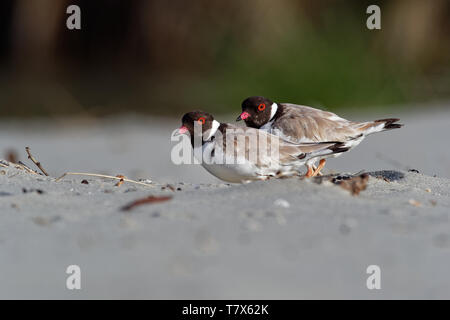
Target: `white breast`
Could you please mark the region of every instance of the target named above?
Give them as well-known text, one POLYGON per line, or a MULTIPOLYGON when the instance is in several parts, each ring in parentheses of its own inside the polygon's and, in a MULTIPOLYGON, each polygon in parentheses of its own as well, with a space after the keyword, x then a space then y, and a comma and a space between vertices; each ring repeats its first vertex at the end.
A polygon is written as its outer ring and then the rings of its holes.
POLYGON ((250 163, 244 159, 238 163, 237 163, 236 159, 230 159, 224 158, 223 150, 213 141, 211 142, 205 142, 202 146, 203 156, 202 166, 209 172, 220 179, 225 181, 238 183, 242 181, 259 179, 258 171, 255 165, 250 163))

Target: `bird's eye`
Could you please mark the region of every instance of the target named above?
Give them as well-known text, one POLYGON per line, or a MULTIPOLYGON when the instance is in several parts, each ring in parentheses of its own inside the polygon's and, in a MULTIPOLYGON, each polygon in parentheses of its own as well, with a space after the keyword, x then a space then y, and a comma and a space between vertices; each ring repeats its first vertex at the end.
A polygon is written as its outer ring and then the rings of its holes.
POLYGON ((258 110, 261 111, 265 110, 266 106, 264 103, 261 103, 260 105, 259 103, 258 110))
POLYGON ((205 119, 204 117, 199 117, 201 118, 198 118, 197 122, 200 124, 204 124, 206 120, 205 119))

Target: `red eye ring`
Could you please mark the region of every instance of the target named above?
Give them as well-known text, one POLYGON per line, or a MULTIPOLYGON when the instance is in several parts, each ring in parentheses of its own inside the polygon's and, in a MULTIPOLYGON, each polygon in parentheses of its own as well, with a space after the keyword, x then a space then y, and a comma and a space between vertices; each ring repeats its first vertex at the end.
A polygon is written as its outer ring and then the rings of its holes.
POLYGON ((265 110, 266 106, 264 103, 261 103, 260 105, 259 103, 258 110, 261 111, 265 110))
POLYGON ((204 124, 206 120, 205 119, 204 117, 199 117, 201 118, 198 118, 197 122, 201 124, 204 124))

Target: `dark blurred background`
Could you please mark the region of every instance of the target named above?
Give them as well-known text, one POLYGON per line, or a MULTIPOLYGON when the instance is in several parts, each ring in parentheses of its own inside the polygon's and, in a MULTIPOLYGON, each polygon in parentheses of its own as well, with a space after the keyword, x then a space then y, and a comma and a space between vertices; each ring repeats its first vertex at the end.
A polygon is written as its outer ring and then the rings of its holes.
POLYGON ((176 117, 190 109, 199 108, 218 113, 237 112, 243 99, 251 95, 264 95, 279 101, 307 104, 336 111, 352 109, 365 110, 446 100, 450 99, 450 0, 392 0, 388 1, 336 0, 280 0, 215 1, 207 0, 190 1, 98 0, 1 0, 0 8, 0 117, 22 117, 63 115, 98 116, 127 112, 167 115, 176 117), (74 3, 81 7, 81 30, 67 30, 66 25, 66 7, 74 3), (381 7, 381 30, 367 30, 366 25, 366 7, 374 3, 381 7))

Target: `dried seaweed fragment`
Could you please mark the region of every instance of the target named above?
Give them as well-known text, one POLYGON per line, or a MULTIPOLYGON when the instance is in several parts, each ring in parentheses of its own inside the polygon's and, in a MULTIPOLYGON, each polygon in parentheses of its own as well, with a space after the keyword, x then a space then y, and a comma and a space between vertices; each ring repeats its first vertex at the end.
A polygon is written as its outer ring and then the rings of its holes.
POLYGON ((122 211, 128 211, 138 206, 144 205, 146 204, 150 204, 168 201, 173 197, 169 196, 149 196, 144 198, 138 199, 128 204, 121 208, 122 211))

